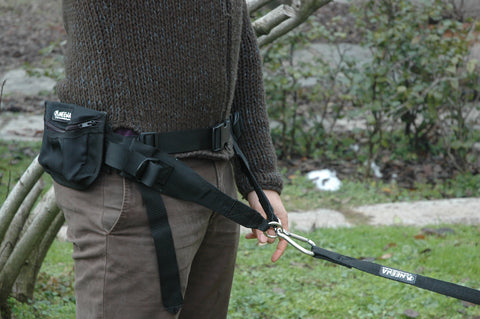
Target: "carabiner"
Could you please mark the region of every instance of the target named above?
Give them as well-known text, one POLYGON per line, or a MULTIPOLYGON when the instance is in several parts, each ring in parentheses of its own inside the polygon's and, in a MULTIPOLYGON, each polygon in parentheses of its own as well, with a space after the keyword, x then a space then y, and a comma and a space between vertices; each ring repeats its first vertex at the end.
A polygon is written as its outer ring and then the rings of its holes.
POLYGON ((305 248, 296 242, 295 239, 301 242, 308 243, 312 247, 317 245, 313 241, 307 238, 290 232, 284 229, 280 222, 270 222, 269 224, 275 229, 276 236, 269 235, 265 232, 266 236, 272 238, 279 237, 286 240, 290 244, 294 247, 301 252, 310 256, 314 256, 314 253, 312 251, 305 248))

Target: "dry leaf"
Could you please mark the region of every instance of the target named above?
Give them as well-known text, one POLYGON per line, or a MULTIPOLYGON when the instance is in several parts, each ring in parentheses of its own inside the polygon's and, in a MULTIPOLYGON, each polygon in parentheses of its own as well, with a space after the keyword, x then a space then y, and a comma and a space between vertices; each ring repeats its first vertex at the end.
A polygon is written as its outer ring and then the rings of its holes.
POLYGON ((416 318, 420 315, 419 314, 417 311, 411 309, 407 309, 403 312, 405 313, 403 314, 409 318, 416 318))
POLYGON ((392 253, 389 253, 385 254, 378 258, 381 260, 383 260, 390 259, 393 255, 392 253))
POLYGON ((390 248, 395 247, 398 245, 395 243, 388 243, 383 249, 384 251, 389 249, 390 248))

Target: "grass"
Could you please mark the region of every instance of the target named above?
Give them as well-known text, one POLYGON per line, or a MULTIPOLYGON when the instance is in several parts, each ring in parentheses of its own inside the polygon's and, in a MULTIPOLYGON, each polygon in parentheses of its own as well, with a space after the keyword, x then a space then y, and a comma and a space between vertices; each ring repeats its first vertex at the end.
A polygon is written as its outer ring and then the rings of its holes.
POLYGON ((342 181, 342 186, 340 190, 335 192, 321 191, 316 189, 314 185, 304 176, 297 175, 289 176, 282 194, 282 198, 288 211, 299 211, 310 210, 318 208, 327 208, 336 209, 342 211, 348 211, 351 207, 381 203, 400 202, 404 202, 450 198, 475 197, 480 197, 480 174, 474 175, 470 173, 458 175, 454 180, 438 181, 435 185, 417 183, 414 189, 407 189, 399 187, 396 183, 387 183, 380 180, 369 180, 362 182, 347 179, 342 181))
POLYGON ((0 205, 4 201, 10 192, 33 159, 39 152, 40 148, 40 142, 32 142, 6 141, 0 140, 0 205))
MULTIPOLYGON (((253 241, 241 238, 228 319, 245 318, 284 319, 297 318, 408 318, 405 313, 418 313, 419 318, 479 318, 480 307, 470 305, 455 299, 339 266, 304 255, 290 247, 277 263, 273 264, 269 260, 274 247, 270 245, 259 247, 253 241)), ((445 236, 423 235, 417 227, 382 227, 364 226, 336 229, 320 229, 305 235, 317 242, 318 246, 354 257, 374 258, 376 263, 480 289, 480 256, 478 252, 480 244, 480 226, 444 225, 455 232, 445 236)), ((14 317, 20 319, 65 318, 75 318, 75 309, 73 293, 73 268, 70 243, 55 241, 47 256, 38 281, 34 300, 30 305, 12 302, 14 317)))
MULTIPOLYGON (((335 265, 306 256, 290 248, 278 263, 273 266, 268 260, 268 256, 272 249, 268 247, 254 247, 245 241, 241 241, 229 318, 383 318, 407 318, 403 313, 410 311, 418 312, 420 318, 473 318, 480 315, 480 306, 469 307, 460 301, 427 291, 335 265)), ((339 252, 354 257, 375 258, 377 263, 396 268, 466 285, 475 288, 480 288, 480 274, 478 249, 480 242, 480 228, 476 226, 448 226, 456 232, 445 237, 418 236, 420 229, 412 227, 384 227, 361 226, 347 229, 321 229, 307 235, 321 247, 339 252)))
POLYGON ((18 302, 12 298, 10 299, 13 315, 15 319, 37 319, 41 318, 50 319, 75 319, 75 299, 73 289, 74 274, 73 261, 71 257, 72 251, 72 244, 67 242, 61 242, 56 239, 52 245, 42 266, 36 285, 34 296, 34 300, 29 303, 22 303, 18 302))

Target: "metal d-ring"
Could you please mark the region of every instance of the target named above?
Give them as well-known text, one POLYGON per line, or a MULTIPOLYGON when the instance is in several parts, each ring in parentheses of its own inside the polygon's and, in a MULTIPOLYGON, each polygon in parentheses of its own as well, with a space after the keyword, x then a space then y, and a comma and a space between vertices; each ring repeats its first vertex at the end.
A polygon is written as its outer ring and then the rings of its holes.
POLYGON ((280 221, 271 221, 273 222, 269 222, 269 224, 273 229, 274 227, 275 235, 268 234, 267 231, 264 231, 265 236, 269 238, 275 239, 279 237, 279 231, 283 231, 283 226, 282 226, 280 221))

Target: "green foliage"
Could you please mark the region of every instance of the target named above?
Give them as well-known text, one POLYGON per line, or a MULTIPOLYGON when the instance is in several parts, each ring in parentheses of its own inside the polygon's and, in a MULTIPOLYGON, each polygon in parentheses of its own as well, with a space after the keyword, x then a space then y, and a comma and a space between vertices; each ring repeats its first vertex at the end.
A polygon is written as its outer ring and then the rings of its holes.
POLYGON ((437 155, 441 152, 448 153, 447 159, 460 169, 467 171, 475 161, 468 157, 475 137, 474 128, 465 120, 473 107, 477 109, 475 93, 480 89, 478 74, 478 61, 468 59, 471 25, 466 25, 460 22, 441 18, 441 13, 452 9, 443 1, 434 1, 431 5, 419 7, 410 1, 367 1, 364 6, 354 9, 353 13, 357 16, 357 27, 364 30, 363 45, 371 49, 372 61, 359 69, 358 77, 352 77, 352 93, 354 105, 359 106, 367 119, 370 153, 371 158, 383 148, 394 148, 398 146, 391 138, 391 130, 397 128, 399 121, 402 125, 408 148, 417 154, 428 154, 437 155), (430 20, 438 20, 439 24, 429 25, 430 20))
POLYGON ((6 141, 0 140, 0 205, 5 200, 9 193, 33 159, 38 153, 40 149, 40 143, 36 142, 18 142, 6 141))
MULTIPOLYGON (((464 172, 480 170, 480 164, 474 150, 474 142, 480 139, 479 132, 473 128, 478 119, 480 82, 479 71, 479 61, 469 58, 469 48, 478 27, 474 22, 465 23, 441 17, 443 13, 451 10, 450 4, 440 0, 417 5, 410 1, 380 1, 368 0, 357 7, 352 5, 351 13, 356 22, 355 30, 361 34, 361 46, 369 50, 372 55, 366 62, 347 56, 338 45, 339 62, 328 60, 323 57, 312 57, 309 62, 295 64, 292 55, 302 49, 309 48, 307 42, 320 39, 324 42, 337 43, 346 35, 341 31, 330 34, 328 28, 312 21, 307 31, 293 33, 283 42, 272 45, 264 53, 267 94, 270 116, 273 120, 272 134, 281 158, 304 157, 335 160, 349 155, 348 145, 354 140, 361 143, 367 149, 360 156, 369 163, 377 160, 386 154, 404 160, 419 160, 431 157, 440 158, 456 169, 464 172), (342 117, 363 122, 364 128, 344 134, 333 129, 342 117)), ((367 164, 365 174, 369 176, 370 172, 367 164)))
POLYGON ((344 82, 339 77, 342 71, 343 65, 333 69, 329 63, 321 59, 314 57, 314 63, 302 62, 294 63, 293 56, 296 51, 308 48, 308 43, 320 35, 327 36, 327 30, 312 22, 315 27, 309 32, 293 32, 287 36, 284 42, 272 44, 264 53, 265 69, 265 82, 267 97, 269 104, 269 115, 274 121, 272 128, 272 137, 281 158, 289 158, 293 156, 302 156, 317 157, 327 153, 333 156, 338 153, 337 149, 342 147, 342 143, 331 138, 333 125, 326 123, 332 116, 335 120, 342 117, 346 99, 340 99, 345 88, 344 82), (313 78, 315 85, 308 87, 313 78))
POLYGON ((72 243, 54 241, 46 257, 39 274, 34 295, 34 299, 26 303, 21 303, 12 298, 9 300, 12 308, 13 318, 24 319, 62 319, 75 318, 75 300, 73 288, 73 261, 71 257, 72 251, 72 243))

